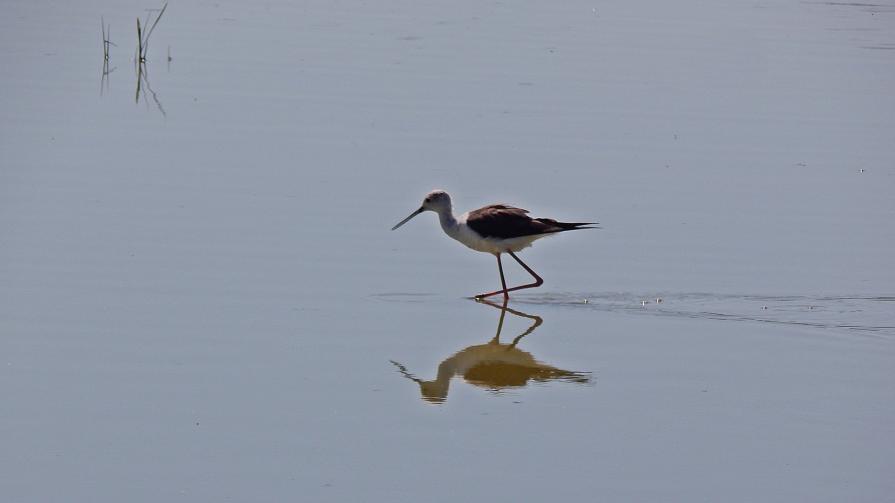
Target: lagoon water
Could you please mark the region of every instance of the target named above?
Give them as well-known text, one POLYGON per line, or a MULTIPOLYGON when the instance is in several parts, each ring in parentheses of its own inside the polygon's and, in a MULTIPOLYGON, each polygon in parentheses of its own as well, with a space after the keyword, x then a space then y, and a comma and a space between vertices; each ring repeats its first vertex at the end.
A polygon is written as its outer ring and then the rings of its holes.
MULTIPOLYGON (((138 2, 6 2, 0 24, 0 315, 0 492, 4 501, 546 501, 891 501, 895 487, 895 92, 895 4, 784 1, 744 2, 251 2, 173 2, 153 32, 143 76, 134 71, 135 18, 161 6, 138 2), (494 259, 448 240, 428 213, 392 233, 388 230, 435 187, 449 190, 459 211, 499 201, 559 219, 600 221, 603 228, 544 239, 520 256, 546 279, 544 287, 514 296, 506 310, 467 298, 499 285, 494 259), (103 69, 100 17, 112 27, 109 68, 103 69)), ((526 281, 525 273, 507 261, 511 283, 526 281)))

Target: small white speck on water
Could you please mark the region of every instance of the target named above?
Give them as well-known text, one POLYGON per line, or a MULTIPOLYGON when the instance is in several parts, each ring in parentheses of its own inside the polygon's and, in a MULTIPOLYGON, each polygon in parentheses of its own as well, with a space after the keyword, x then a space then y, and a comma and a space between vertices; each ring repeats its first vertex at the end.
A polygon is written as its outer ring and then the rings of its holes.
POLYGON ((643 307, 647 306, 646 305, 646 301, 641 301, 642 308, 643 307))
POLYGON ((763 310, 767 310, 768 308, 768 306, 762 306, 761 310, 762 309, 763 310))
POLYGON ((589 302, 589 300, 588 299, 584 299, 583 302, 584 304, 588 304, 589 302))
POLYGON ((860 173, 864 173, 866 171, 863 169, 864 168, 860 169, 860 173))
POLYGON ((657 303, 662 303, 663 301, 663 299, 659 297, 656 298, 656 303, 659 304, 657 303))

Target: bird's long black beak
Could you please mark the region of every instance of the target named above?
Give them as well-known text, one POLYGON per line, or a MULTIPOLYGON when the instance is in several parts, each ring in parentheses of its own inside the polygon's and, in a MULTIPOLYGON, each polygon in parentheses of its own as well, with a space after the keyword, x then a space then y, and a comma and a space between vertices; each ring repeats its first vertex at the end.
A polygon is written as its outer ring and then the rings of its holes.
POLYGON ((407 217, 394 226, 391 230, 395 230, 406 223, 407 222, 417 215, 425 211, 423 207, 421 207, 412 213, 407 217))

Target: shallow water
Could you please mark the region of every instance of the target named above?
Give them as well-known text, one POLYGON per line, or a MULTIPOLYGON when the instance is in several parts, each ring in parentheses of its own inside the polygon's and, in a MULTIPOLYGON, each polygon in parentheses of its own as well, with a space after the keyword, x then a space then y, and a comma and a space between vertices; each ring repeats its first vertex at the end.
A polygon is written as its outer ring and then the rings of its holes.
MULTIPOLYGON (((615 501, 881 501, 895 493, 891 475, 895 459, 895 266, 895 198, 895 64, 895 6, 829 2, 556 4, 463 2, 440 5, 414 2, 172 3, 155 31, 142 74, 133 67, 134 19, 161 5, 99 1, 74 4, 8 2, 0 19, 0 109, 0 387, 2 391, 0 485, 8 501, 394 500, 401 501, 585 499, 615 501), (601 221, 601 228, 544 239, 520 256, 546 279, 544 287, 514 296, 507 310, 468 299, 499 284, 494 259, 449 241, 427 213, 394 232, 388 231, 435 186, 451 191, 458 211, 501 200, 556 219, 601 221), (111 25, 110 62, 104 70, 99 17, 111 25)), ((510 283, 528 281, 515 264, 507 267, 510 283)))

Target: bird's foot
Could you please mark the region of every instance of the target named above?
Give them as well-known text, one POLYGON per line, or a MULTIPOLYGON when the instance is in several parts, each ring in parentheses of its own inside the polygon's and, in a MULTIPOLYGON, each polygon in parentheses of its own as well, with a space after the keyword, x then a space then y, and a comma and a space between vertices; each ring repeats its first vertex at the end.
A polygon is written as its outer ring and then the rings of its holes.
POLYGON ((490 297, 498 295, 503 294, 503 299, 508 301, 509 297, 508 292, 504 290, 487 293, 479 294, 474 296, 473 299, 477 301, 480 301, 490 297))

